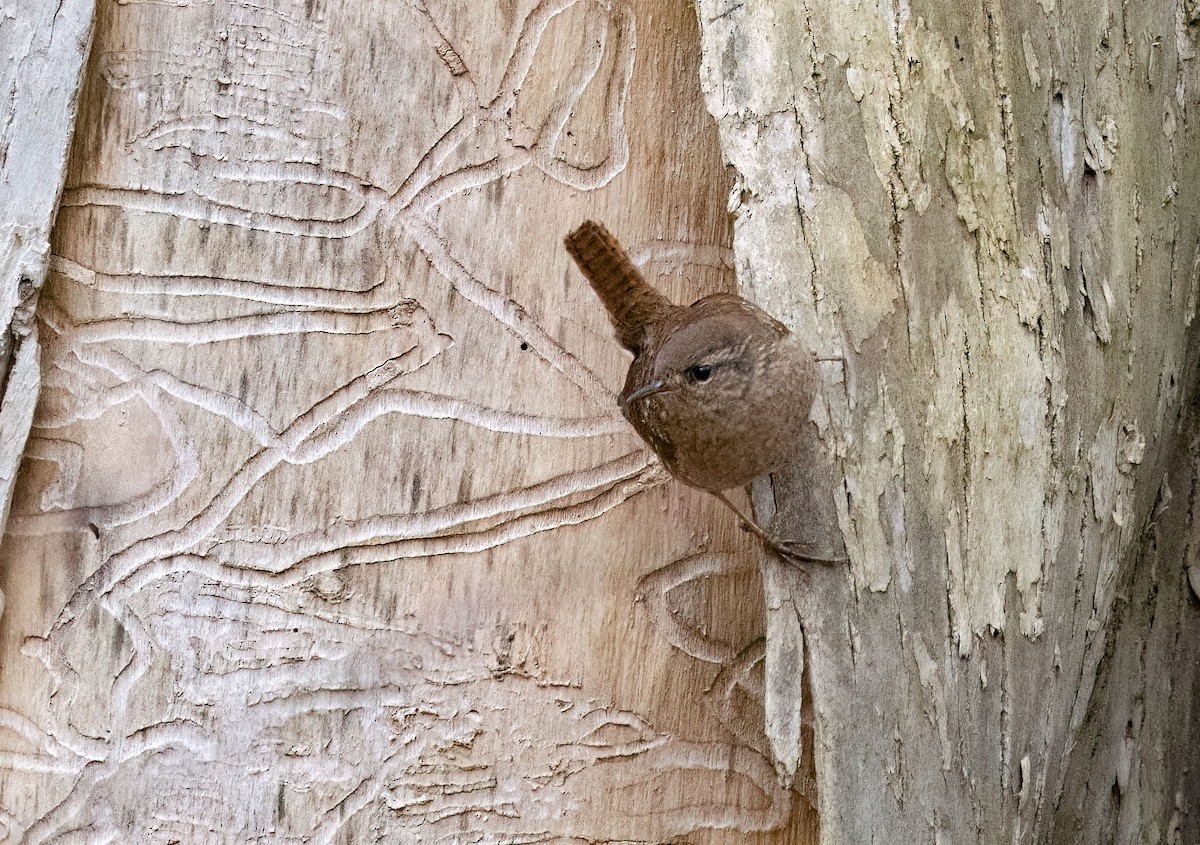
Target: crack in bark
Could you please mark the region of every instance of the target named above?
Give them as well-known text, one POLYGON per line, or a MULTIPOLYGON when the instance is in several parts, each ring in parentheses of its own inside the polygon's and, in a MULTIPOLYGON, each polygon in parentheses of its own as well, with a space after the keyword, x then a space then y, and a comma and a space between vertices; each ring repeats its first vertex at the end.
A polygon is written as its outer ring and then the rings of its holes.
POLYGON ((983 7, 987 20, 987 35, 991 61, 990 65, 992 81, 996 91, 1001 125, 1003 147, 1005 154, 1004 166, 1009 203, 1008 211, 1015 226, 1018 221, 1017 206, 1017 189, 1012 163, 1015 159, 1012 104, 1010 91, 1006 82, 1007 68, 1004 59, 1004 48, 996 19, 997 14, 995 0, 983 0, 983 7))
POLYGON ((895 140, 890 144, 892 157, 892 172, 888 182, 888 191, 892 214, 889 229, 889 233, 894 253, 894 267, 899 283, 900 293, 905 312, 904 321, 909 357, 914 347, 911 317, 913 313, 909 296, 909 280, 905 269, 900 199, 899 194, 902 188, 905 198, 910 194, 903 175, 903 149, 906 142, 906 133, 899 115, 904 93, 902 66, 903 57, 901 49, 904 43, 900 30, 900 10, 897 0, 891 0, 891 18, 895 23, 892 34, 890 50, 895 88, 895 97, 889 87, 887 95, 887 112, 895 140))

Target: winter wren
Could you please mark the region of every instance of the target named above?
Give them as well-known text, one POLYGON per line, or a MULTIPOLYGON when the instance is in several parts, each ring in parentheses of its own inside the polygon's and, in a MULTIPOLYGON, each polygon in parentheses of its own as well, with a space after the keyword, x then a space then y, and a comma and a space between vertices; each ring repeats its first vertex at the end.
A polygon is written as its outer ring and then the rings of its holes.
POLYGON ((793 454, 800 437, 816 435, 809 418, 818 384, 817 360, 787 328, 760 309, 736 295, 720 293, 707 296, 686 307, 675 305, 649 284, 612 235, 602 225, 588 220, 564 239, 565 247, 605 306, 619 342, 635 355, 618 403, 624 415, 675 478, 719 497, 774 550, 792 559, 831 562, 794 551, 787 542, 773 539, 724 495, 724 491, 744 485, 782 465, 793 454))

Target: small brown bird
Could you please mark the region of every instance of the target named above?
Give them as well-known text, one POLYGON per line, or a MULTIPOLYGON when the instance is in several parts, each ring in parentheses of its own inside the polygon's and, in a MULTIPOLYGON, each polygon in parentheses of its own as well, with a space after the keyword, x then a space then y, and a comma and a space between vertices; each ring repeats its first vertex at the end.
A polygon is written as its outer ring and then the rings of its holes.
POLYGON ((605 306, 620 342, 635 355, 618 403, 624 415, 676 479, 720 497, 771 549, 791 559, 819 562, 834 561, 803 554, 772 537, 730 501, 722 491, 740 487, 780 466, 794 452, 797 441, 805 435, 818 381, 816 357, 778 321, 740 297, 723 293, 707 296, 686 307, 673 304, 649 284, 612 235, 601 224, 588 220, 564 239, 565 247, 605 306))

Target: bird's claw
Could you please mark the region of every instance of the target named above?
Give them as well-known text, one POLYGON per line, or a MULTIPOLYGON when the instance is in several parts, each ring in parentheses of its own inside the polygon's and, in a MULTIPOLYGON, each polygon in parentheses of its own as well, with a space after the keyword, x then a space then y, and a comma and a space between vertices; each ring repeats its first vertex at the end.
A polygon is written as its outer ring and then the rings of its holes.
POLYGON ((769 548, 785 560, 797 564, 812 563, 824 565, 841 565, 849 562, 848 557, 831 557, 813 554, 809 551, 811 545, 787 540, 764 537, 764 541, 769 548))
POLYGON ((729 507, 739 518, 744 529, 753 533, 761 539, 766 546, 784 559, 795 564, 812 563, 827 565, 835 565, 848 563, 850 559, 843 557, 825 557, 808 553, 809 544, 775 538, 761 527, 751 518, 740 510, 730 499, 720 492, 714 492, 713 495, 729 507))

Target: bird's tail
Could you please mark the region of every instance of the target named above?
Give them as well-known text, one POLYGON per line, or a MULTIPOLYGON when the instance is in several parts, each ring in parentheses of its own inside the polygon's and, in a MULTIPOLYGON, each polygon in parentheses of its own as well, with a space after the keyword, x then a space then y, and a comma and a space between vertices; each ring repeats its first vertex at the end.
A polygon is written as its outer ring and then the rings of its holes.
POLYGON ((664 296, 650 285, 622 248, 614 236, 602 225, 593 221, 585 221, 581 226, 566 236, 564 245, 606 308, 620 344, 637 354, 645 343, 647 327, 676 307, 664 296))

